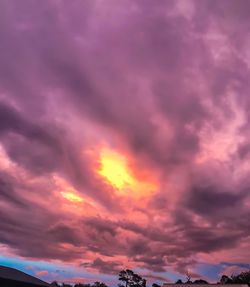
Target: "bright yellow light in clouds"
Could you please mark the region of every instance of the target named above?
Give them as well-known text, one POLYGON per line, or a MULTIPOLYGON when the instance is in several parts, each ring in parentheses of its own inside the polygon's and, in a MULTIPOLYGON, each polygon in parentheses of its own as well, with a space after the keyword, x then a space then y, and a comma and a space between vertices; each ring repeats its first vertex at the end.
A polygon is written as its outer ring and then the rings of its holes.
POLYGON ((129 166, 127 158, 122 154, 107 148, 102 148, 100 154, 100 167, 97 173, 104 178, 111 185, 122 194, 125 192, 127 194, 128 191, 133 191, 132 195, 138 196, 144 196, 148 195, 148 193, 156 190, 157 186, 154 182, 149 180, 150 179, 145 179, 142 181, 137 178, 134 173, 129 166))
POLYGON ((63 197, 68 200, 72 202, 76 202, 79 203, 84 201, 83 198, 76 194, 72 192, 61 192, 62 197, 63 197))
POLYGON ((119 189, 121 189, 129 185, 134 184, 134 180, 129 171, 127 164, 126 158, 120 154, 113 151, 106 149, 101 150, 100 161, 101 166, 98 172, 99 174, 105 178, 115 187, 119 189))
POLYGON ((55 185, 56 186, 58 191, 63 198, 71 202, 78 203, 85 202, 84 198, 80 195, 76 189, 72 186, 63 178, 57 175, 54 175, 53 178, 55 185))

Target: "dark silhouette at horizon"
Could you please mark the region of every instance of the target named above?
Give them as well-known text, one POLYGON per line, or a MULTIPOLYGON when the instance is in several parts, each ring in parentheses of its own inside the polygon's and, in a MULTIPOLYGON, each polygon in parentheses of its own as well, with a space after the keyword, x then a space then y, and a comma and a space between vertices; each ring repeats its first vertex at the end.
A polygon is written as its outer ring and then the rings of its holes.
MULTIPOLYGON (((56 281, 54 281, 50 284, 35 277, 27 274, 19 270, 12 268, 4 266, 0 266, 0 286, 17 287, 46 287, 50 286, 57 287, 109 287, 103 282, 96 281, 92 284, 88 283, 84 283, 68 284, 64 283, 60 284, 56 281)), ((132 270, 128 269, 125 269, 120 271, 118 275, 118 280, 122 283, 118 283, 118 287, 147 287, 147 281, 143 277, 136 273, 132 270)), ((250 286, 250 270, 248 271, 242 272, 236 275, 234 274, 230 276, 222 275, 220 279, 217 283, 218 285, 237 284, 247 285, 250 286)), ((191 276, 187 275, 187 279, 184 283, 180 278, 174 283, 165 283, 165 285, 171 284, 175 285, 184 284, 205 285, 209 285, 210 283, 203 279, 199 279, 191 280, 191 276)), ((151 287, 162 287, 157 283, 153 283, 151 287)))

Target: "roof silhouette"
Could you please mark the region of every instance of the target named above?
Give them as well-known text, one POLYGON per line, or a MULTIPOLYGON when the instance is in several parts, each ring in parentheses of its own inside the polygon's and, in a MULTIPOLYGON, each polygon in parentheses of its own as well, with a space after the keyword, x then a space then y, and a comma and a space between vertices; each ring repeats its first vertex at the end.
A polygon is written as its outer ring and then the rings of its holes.
POLYGON ((50 286, 49 284, 44 281, 41 280, 16 269, 0 265, 0 279, 5 279, 17 281, 25 283, 32 284, 38 286, 50 286))

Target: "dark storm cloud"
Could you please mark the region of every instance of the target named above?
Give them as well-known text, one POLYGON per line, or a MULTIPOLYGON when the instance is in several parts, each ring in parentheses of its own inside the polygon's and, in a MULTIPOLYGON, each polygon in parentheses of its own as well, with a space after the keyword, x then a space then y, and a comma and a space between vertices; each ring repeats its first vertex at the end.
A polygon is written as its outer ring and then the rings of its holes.
POLYGON ((105 261, 100 258, 96 258, 92 263, 83 263, 80 265, 86 268, 90 268, 98 270, 100 273, 107 274, 114 274, 116 275, 121 270, 121 266, 119 262, 113 261, 105 261))
POLYGON ((237 208, 237 205, 241 204, 244 199, 246 195, 242 193, 238 194, 233 194, 227 191, 221 191, 222 187, 217 187, 210 185, 198 187, 194 186, 192 190, 189 194, 188 204, 187 204, 189 208, 193 210, 198 214, 207 215, 205 214, 211 215, 216 212, 220 212, 220 210, 224 210, 227 208, 237 208))
POLYGON ((94 229, 98 232, 98 231, 102 233, 107 233, 111 235, 111 236, 115 236, 117 232, 116 233, 117 225, 116 223, 111 221, 107 219, 97 218, 90 218, 92 217, 88 218, 83 222, 88 226, 89 226, 94 229))
MULTIPOLYGON (((18 110, 7 104, 2 102, 0 105, 0 135, 2 139, 2 143, 6 146, 6 149, 13 160, 18 162, 23 165, 32 170, 43 171, 50 171, 56 168, 57 163, 63 152, 61 144, 56 137, 49 130, 42 126, 28 121, 18 110)), ((55 134, 56 129, 53 130, 54 134, 55 134)))
POLYGON ((25 208, 26 205, 24 200, 21 198, 19 196, 16 192, 14 186, 13 188, 13 183, 14 179, 7 174, 2 172, 0 174, 0 198, 2 198, 2 201, 5 201, 14 205, 12 208, 16 206, 15 205, 25 208))

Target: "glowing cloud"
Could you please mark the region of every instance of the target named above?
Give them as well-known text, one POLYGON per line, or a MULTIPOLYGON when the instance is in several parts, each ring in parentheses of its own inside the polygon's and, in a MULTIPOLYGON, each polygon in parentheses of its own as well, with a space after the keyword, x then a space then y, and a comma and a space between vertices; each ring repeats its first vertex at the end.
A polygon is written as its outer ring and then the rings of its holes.
POLYGON ((62 197, 68 201, 76 203, 86 202, 85 201, 82 196, 80 196, 78 192, 65 180, 59 176, 54 174, 53 179, 58 191, 62 197))
POLYGON ((157 185, 152 180, 148 179, 139 180, 129 165, 128 158, 120 153, 113 150, 106 148, 101 149, 99 163, 100 161, 100 167, 97 173, 116 190, 117 190, 120 195, 128 195, 132 196, 141 197, 147 196, 151 193, 157 189, 157 185))
POLYGON ((84 201, 83 198, 76 194, 72 192, 61 192, 61 195, 66 199, 72 202, 82 202, 84 201))
POLYGON ((126 158, 122 155, 118 153, 111 150, 105 149, 104 148, 101 152, 100 160, 101 166, 100 170, 98 172, 100 175, 107 179, 108 182, 112 184, 115 188, 119 189, 123 189, 127 187, 135 184, 135 180, 131 174, 130 173, 127 162, 126 158))

